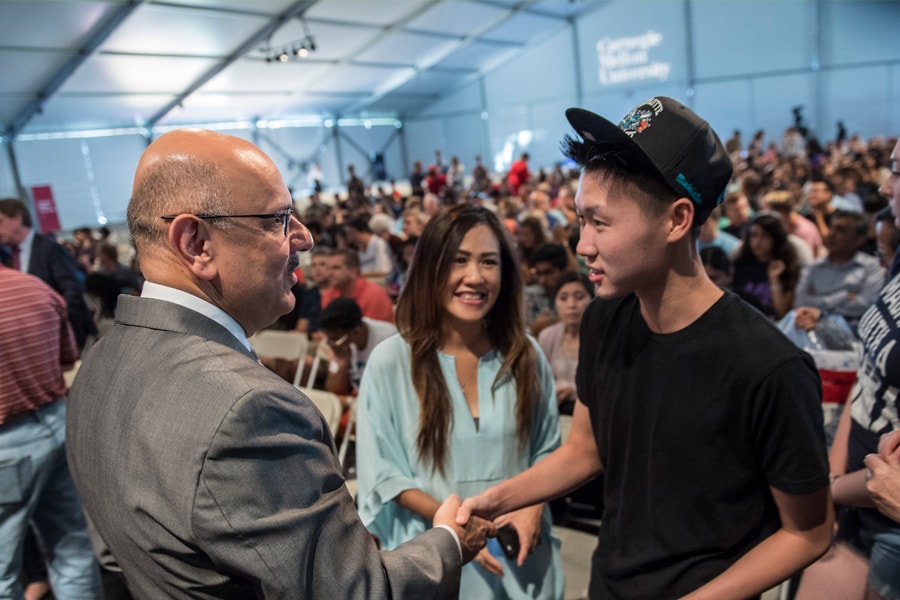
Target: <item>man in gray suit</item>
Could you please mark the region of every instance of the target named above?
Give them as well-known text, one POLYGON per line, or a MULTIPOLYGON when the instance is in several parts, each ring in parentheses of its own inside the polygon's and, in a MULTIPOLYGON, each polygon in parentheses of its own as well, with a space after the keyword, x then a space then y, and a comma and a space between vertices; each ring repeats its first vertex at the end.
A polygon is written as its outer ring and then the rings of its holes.
POLYGON ((120 565, 134 594, 141 598, 455 598, 461 565, 475 555, 494 528, 484 521, 462 529, 453 522, 459 498, 451 495, 436 514, 433 529, 392 552, 380 551, 360 521, 343 480, 328 425, 304 394, 259 364, 246 338, 292 309, 297 253, 312 248, 310 233, 291 214, 291 196, 271 159, 245 140, 207 131, 181 130, 165 134, 148 147, 138 165, 127 218, 146 280, 141 298, 121 296, 113 329, 87 354, 70 395, 67 445, 70 465, 87 512, 120 565))

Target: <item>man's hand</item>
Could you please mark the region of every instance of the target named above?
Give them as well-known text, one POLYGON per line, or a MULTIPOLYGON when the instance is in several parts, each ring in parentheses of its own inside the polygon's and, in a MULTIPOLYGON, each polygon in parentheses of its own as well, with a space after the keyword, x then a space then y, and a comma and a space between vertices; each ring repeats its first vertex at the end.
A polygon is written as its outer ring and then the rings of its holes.
POLYGON ((899 429, 887 434, 882 435, 879 441, 878 451, 879 455, 885 460, 887 460, 893 455, 900 455, 900 429, 899 429))
POLYGON ((483 491, 482 494, 468 498, 464 501, 456 514, 456 524, 462 526, 466 525, 471 517, 480 517, 485 519, 492 520, 497 516, 498 509, 483 491))
POLYGON ((865 464, 868 469, 866 487, 877 509, 883 514, 896 522, 900 523, 900 453, 892 453, 885 459, 881 454, 870 454, 865 459, 865 464))
POLYGON ((463 523, 458 523, 457 515, 461 507, 461 500, 459 496, 452 493, 436 511, 432 521, 434 525, 446 525, 454 529, 459 537, 463 555, 463 562, 466 563, 470 561, 485 547, 487 538, 496 536, 496 529, 491 522, 481 518, 472 518, 463 523))
POLYGON ((821 317, 822 313, 820 309, 812 307, 799 307, 795 309, 795 325, 798 329, 802 329, 808 331, 815 329, 821 317))

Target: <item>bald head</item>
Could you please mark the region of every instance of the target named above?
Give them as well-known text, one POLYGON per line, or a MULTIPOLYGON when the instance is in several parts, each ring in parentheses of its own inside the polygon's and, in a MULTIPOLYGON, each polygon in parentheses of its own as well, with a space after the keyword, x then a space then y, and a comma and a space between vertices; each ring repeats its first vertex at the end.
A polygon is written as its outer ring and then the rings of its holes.
MULTIPOLYGON (((137 251, 141 254, 165 241, 165 222, 159 217, 184 213, 203 214, 227 214, 239 209, 243 199, 240 188, 245 187, 248 179, 283 186, 280 175, 269 157, 251 143, 236 137, 206 130, 184 129, 166 133, 153 142, 142 155, 137 166, 131 199, 128 209, 128 223, 137 251)), ((215 222, 219 228, 229 228, 229 223, 223 220, 215 222)))

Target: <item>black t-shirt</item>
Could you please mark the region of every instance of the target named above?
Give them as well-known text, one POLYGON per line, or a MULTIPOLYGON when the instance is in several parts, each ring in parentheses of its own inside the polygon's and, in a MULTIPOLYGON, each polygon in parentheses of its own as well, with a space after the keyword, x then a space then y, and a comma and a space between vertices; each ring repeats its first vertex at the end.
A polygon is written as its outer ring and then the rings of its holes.
POLYGON ((645 325, 636 296, 592 302, 582 320, 580 357, 576 380, 579 398, 588 406, 605 477, 603 519, 592 567, 590 598, 664 599, 681 597, 714 578, 780 526, 769 485, 790 494, 806 494, 829 485, 819 377, 812 359, 786 339, 766 318, 733 295, 727 293, 704 314, 681 332, 654 335, 645 325))

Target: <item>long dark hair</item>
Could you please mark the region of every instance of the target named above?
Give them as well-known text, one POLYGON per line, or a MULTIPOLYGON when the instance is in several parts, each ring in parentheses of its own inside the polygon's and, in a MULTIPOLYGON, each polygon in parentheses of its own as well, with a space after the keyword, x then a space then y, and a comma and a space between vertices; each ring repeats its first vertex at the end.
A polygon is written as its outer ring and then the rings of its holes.
POLYGON ((734 264, 743 262, 750 263, 759 261, 752 252, 750 241, 752 227, 757 226, 772 238, 773 242, 770 260, 783 260, 786 268, 779 278, 780 285, 786 290, 792 290, 799 279, 800 265, 796 250, 790 241, 780 217, 767 211, 758 213, 749 220, 743 235, 743 240, 735 259, 734 264))
POLYGON ((517 393, 516 409, 517 437, 521 447, 529 440, 535 401, 540 389, 537 373, 535 351, 526 333, 522 304, 522 284, 520 270, 505 230, 495 215, 485 208, 468 204, 460 204, 440 211, 429 220, 418 242, 413 260, 408 271, 407 283, 397 301, 396 318, 398 329, 410 347, 412 381, 420 402, 420 417, 417 447, 420 460, 430 461, 433 469, 444 473, 449 437, 452 426, 452 412, 448 387, 440 367, 438 352, 443 340, 445 310, 443 293, 458 250, 466 234, 476 226, 487 226, 498 240, 500 249, 501 283, 498 298, 486 317, 484 325, 492 345, 503 355, 503 363, 493 384, 493 390, 508 377, 515 381, 517 393))

